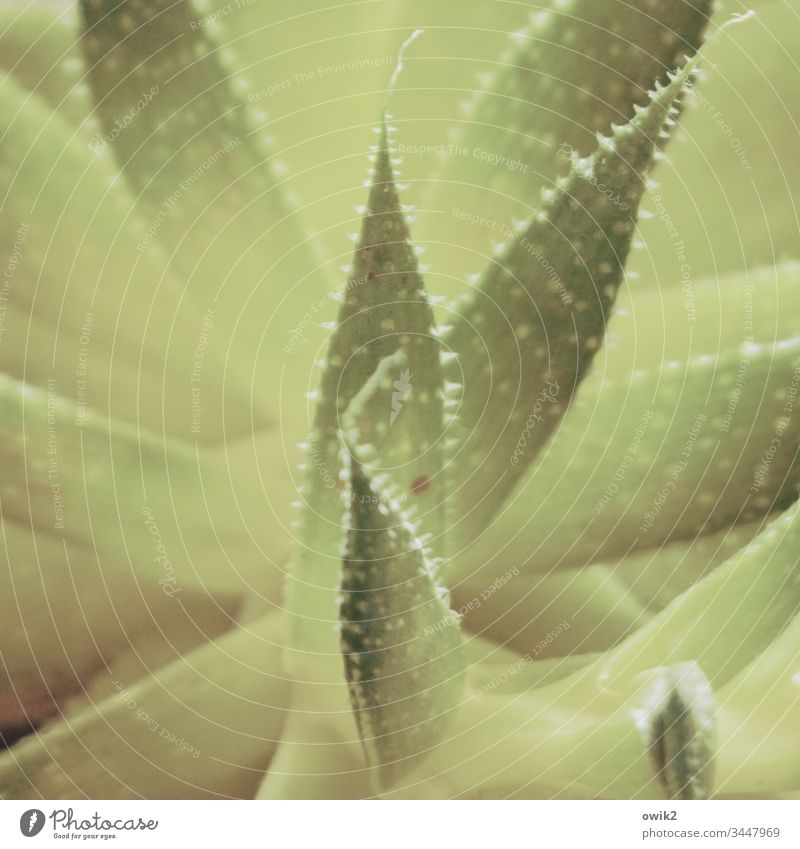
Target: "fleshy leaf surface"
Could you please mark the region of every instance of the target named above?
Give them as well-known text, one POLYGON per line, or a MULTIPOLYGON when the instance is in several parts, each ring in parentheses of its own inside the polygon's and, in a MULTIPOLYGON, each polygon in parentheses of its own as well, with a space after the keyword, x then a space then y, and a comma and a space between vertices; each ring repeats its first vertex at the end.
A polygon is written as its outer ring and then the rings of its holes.
POLYGON ((715 688, 728 681, 771 643, 792 621, 800 609, 800 584, 796 554, 800 531, 800 502, 796 502, 755 537, 752 542, 669 604, 649 622, 601 659, 593 671, 599 680, 610 686, 650 667, 673 664, 685 661, 696 661, 715 688))
MULTIPOLYGON (((216 43, 222 27, 212 8, 190 0, 165 4, 82 0, 85 31, 81 39, 101 129, 90 142, 96 155, 113 157, 137 198, 137 207, 147 224, 137 247, 145 252, 152 244, 163 248, 166 266, 180 275, 188 299, 202 310, 214 310, 216 331, 212 338, 229 352, 232 376, 244 375, 259 389, 244 407, 260 409, 268 397, 275 421, 280 403, 282 420, 292 428, 308 426, 301 391, 281 397, 280 385, 301 386, 308 377, 307 361, 292 354, 291 329, 302 328, 301 335, 313 338, 313 330, 304 330, 312 313, 324 320, 329 299, 327 262, 298 214, 299 201, 277 153, 277 144, 267 119, 247 98, 248 79, 235 69, 235 54, 216 43)), ((263 426, 267 420, 259 415, 255 424, 263 426)))
POLYGON ((282 669, 280 620, 271 615, 248 626, 239 627, 132 682, 123 671, 111 671, 112 694, 72 716, 59 718, 0 756, 0 779, 4 798, 126 798, 158 795, 167 798, 252 798, 264 765, 268 764, 281 734, 290 689, 282 669))
POLYGON ((559 423, 603 340, 619 287, 624 279, 624 264, 633 239, 639 202, 665 126, 673 124, 674 105, 694 67, 696 57, 663 86, 657 86, 647 107, 637 107, 632 121, 614 128, 610 137, 600 137, 597 151, 585 158, 573 158, 571 174, 543 196, 543 208, 521 229, 482 275, 474 292, 460 305, 456 304, 453 330, 444 339, 458 355, 452 374, 454 380, 463 379, 464 393, 459 413, 462 426, 470 433, 454 464, 459 473, 454 492, 463 534, 480 533, 559 423))
POLYGON ((800 342, 796 339, 770 346, 748 343, 719 357, 703 356, 684 363, 672 362, 650 372, 637 372, 630 379, 585 385, 550 447, 493 521, 490 532, 459 554, 452 567, 460 579, 502 574, 510 561, 525 570, 546 571, 552 568, 576 568, 709 533, 759 519, 791 503, 797 497, 800 427, 797 397, 800 386, 800 342), (546 491, 544 501, 536 495, 546 491))
POLYGON ((353 461, 349 486, 353 497, 342 573, 341 644, 351 701, 369 764, 378 768, 381 784, 387 787, 414 765, 417 759, 438 743, 461 696, 465 658, 458 617, 450 610, 447 593, 438 583, 414 528, 402 521, 395 489, 372 487, 359 462, 353 461))
MULTIPOLYGON (((148 224, 137 212, 134 200, 108 156, 93 156, 81 135, 75 133, 67 120, 8 76, 0 75, 1 110, 0 171, 4 186, 1 197, 0 235, 9 246, 9 267, 4 302, 17 312, 17 320, 5 322, 2 352, 3 370, 43 386, 57 371, 86 405, 109 410, 116 419, 145 422, 146 427, 194 441, 215 442, 221 440, 223 383, 229 405, 227 436, 252 425, 247 395, 239 368, 227 371, 218 311, 207 301, 201 305, 183 297, 182 280, 165 267, 164 256, 151 246, 139 251, 148 224), (192 417, 192 374, 200 359, 202 409, 198 423, 192 417), (165 380, 176 388, 162 393, 165 380), (113 404, 105 391, 113 392, 113 404)), ((256 408, 252 417, 258 424, 265 416, 256 408)))
POLYGON ((755 787, 768 798, 778 798, 789 789, 800 787, 800 769, 792 746, 786 741, 792 739, 794 719, 800 706, 800 688, 797 677, 800 639, 800 616, 796 616, 783 632, 757 657, 718 692, 718 731, 719 747, 717 760, 718 792, 736 797, 752 795, 755 787))
MULTIPOLYGON (((169 440, 81 409, 50 386, 41 390, 0 374, 0 460, 4 469, 4 489, 0 495, 3 514, 9 519, 94 552, 110 572, 136 570, 144 577, 162 581, 166 592, 179 593, 184 586, 201 584, 213 589, 241 589, 242 576, 254 558, 260 556, 260 573, 266 575, 263 552, 249 535, 232 491, 245 485, 244 476, 228 470, 216 455, 197 450, 187 443, 169 440)), ((265 528, 270 524, 262 512, 261 522, 265 528)), ((236 449, 233 443, 227 450, 233 455, 236 449)))
MULTIPOLYGON (((268 192, 276 181, 267 162, 270 155, 262 133, 255 133, 251 112, 213 35, 220 28, 213 15, 209 18, 195 0, 170 3, 131 3, 124 0, 81 0, 85 31, 80 42, 86 56, 88 75, 102 129, 97 143, 102 149, 110 146, 120 167, 137 194, 141 192, 157 207, 201 166, 204 172, 202 182, 204 199, 213 201, 213 213, 220 222, 238 214, 246 203, 268 192)), ((269 202, 276 202, 280 193, 269 194, 269 202)), ((274 211, 282 216, 287 210, 276 207, 274 211)))
MULTIPOLYGON (((758 717, 764 731, 795 708, 798 701, 797 685, 791 686, 791 669, 796 667, 797 615, 800 603, 797 553, 800 514, 797 503, 776 520, 745 549, 682 595, 623 643, 563 679, 510 700, 489 690, 465 699, 442 746, 409 778, 407 790, 417 798, 430 788, 436 795, 463 796, 513 794, 529 798, 564 794, 568 798, 651 798, 663 791, 640 735, 632 733, 631 714, 641 707, 643 688, 658 675, 661 667, 687 663, 696 664, 717 694, 717 724, 720 741, 716 786, 722 789, 729 780, 732 792, 746 785, 736 771, 748 758, 741 742, 743 720, 757 703, 769 706, 758 717), (750 687, 751 675, 765 659, 771 667, 750 687), (783 670, 773 694, 771 683, 777 670, 783 670)), ((767 747, 776 753, 784 788, 798 774, 793 752, 788 759, 775 749, 775 737, 767 747)), ((694 764, 702 768, 709 750, 704 749, 694 764)), ((705 724, 710 714, 705 710, 701 724, 705 724)), ((402 781, 394 793, 403 794, 402 781)))
POLYGON ((513 35, 513 45, 498 61, 496 72, 488 74, 485 86, 465 107, 465 129, 457 136, 461 148, 491 152, 493 158, 452 155, 442 176, 445 181, 473 183, 496 190, 495 205, 505 194, 527 203, 564 171, 572 151, 584 156, 593 153, 596 133, 607 134, 612 126, 632 119, 635 105, 645 105, 649 92, 657 82, 667 83, 667 73, 700 48, 712 5, 711 0, 692 0, 669 4, 653 0, 571 0, 531 14, 529 24, 513 35))
MULTIPOLYGON (((432 500, 435 487, 420 487, 418 480, 435 481, 440 472, 443 411, 443 381, 438 341, 434 336, 434 322, 394 178, 388 126, 381 125, 367 207, 351 270, 341 302, 338 319, 324 364, 310 444, 301 547, 289 588, 292 609, 303 617, 336 622, 335 596, 338 592, 344 511, 342 464, 340 433, 344 411, 386 357, 401 349, 407 359, 402 369, 386 378, 400 387, 389 386, 391 396, 385 410, 374 404, 367 415, 391 443, 411 450, 402 469, 394 470, 410 504, 419 497, 432 500)), ((298 623, 300 640, 313 639, 314 627, 302 620, 298 623)), ((432 503, 429 519, 434 526, 442 506, 432 503)))
POLYGON ((90 130, 91 100, 88 88, 82 80, 84 65, 77 39, 79 13, 76 5, 68 5, 25 3, 15 4, 5 3, 0 8, 0 67, 11 75, 17 82, 60 112, 76 127, 84 126, 90 130))

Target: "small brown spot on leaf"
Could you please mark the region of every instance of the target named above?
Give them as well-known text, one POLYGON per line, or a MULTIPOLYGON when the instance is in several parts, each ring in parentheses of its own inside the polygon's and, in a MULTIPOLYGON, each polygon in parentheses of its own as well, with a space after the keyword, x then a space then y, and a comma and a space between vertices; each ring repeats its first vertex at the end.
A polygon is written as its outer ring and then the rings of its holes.
POLYGON ((425 475, 419 475, 411 484, 410 489, 411 493, 416 495, 426 491, 430 486, 430 479, 425 475))

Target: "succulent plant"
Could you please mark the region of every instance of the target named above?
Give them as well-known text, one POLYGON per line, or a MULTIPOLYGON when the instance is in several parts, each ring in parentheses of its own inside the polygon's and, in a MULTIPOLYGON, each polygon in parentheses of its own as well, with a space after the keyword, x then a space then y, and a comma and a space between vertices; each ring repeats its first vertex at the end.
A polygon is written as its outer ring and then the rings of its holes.
MULTIPOLYGON (((777 190, 767 157, 733 127, 735 102, 746 104, 727 75, 739 73, 749 39, 776 39, 781 4, 763 4, 772 31, 758 19, 723 27, 738 7, 716 13, 710 0, 549 0, 522 22, 513 4, 371 4, 370 10, 319 9, 320 3, 81 0, 76 6, 9 4, 0 23, 2 227, 8 258, 0 287, 2 486, 5 565, 0 619, 0 794, 5 798, 685 798, 791 796, 800 788, 795 717, 800 706, 798 223, 789 199, 799 181, 792 159, 777 190), (704 141, 731 182, 737 242, 726 232, 704 141), (686 174, 667 158, 682 118, 711 127, 687 132, 683 145, 706 172, 686 174), (342 228, 357 226, 353 258, 340 270, 342 228), (465 65, 486 64, 479 87, 463 86, 465 65), (716 74, 739 98, 718 109, 716 74), (366 186, 352 178, 371 142, 366 186), (758 197, 763 221, 739 221, 758 197)), ((792 145, 755 121, 769 144, 792 145)))

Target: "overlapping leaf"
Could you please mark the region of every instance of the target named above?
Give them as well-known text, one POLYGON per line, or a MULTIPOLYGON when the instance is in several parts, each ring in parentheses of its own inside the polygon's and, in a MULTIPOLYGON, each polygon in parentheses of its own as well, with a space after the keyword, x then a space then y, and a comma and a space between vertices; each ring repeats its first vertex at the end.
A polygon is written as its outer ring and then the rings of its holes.
POLYGON ((598 148, 589 158, 573 158, 571 175, 545 196, 543 208, 519 231, 481 277, 474 293, 456 312, 454 327, 445 340, 459 355, 452 375, 463 374, 464 394, 460 409, 461 424, 469 434, 455 461, 459 474, 455 493, 461 517, 468 516, 469 534, 481 531, 554 430, 570 403, 594 356, 602 344, 633 237, 637 212, 653 157, 677 100, 693 67, 693 63, 656 88, 647 107, 637 107, 634 119, 614 129, 610 138, 600 138, 598 148))
POLYGON ((281 668, 280 623, 270 615, 247 627, 241 627, 134 682, 121 673, 111 675, 112 694, 73 716, 55 721, 0 758, 0 781, 4 798, 51 798, 100 797, 126 799, 135 796, 173 798, 252 798, 262 768, 268 764, 283 726, 289 690, 281 668))
MULTIPOLYGON (((796 661, 796 629, 799 600, 796 551, 800 512, 795 504, 745 549, 681 596, 622 644, 561 679, 510 700, 488 688, 463 704, 443 746, 408 780, 416 798, 434 785, 438 794, 466 796, 507 794, 538 797, 564 794, 567 798, 653 798, 663 792, 665 779, 669 795, 689 783, 700 796, 710 792, 710 762, 716 761, 716 788, 745 786, 737 774, 741 763, 749 760, 736 738, 743 734, 742 721, 754 704, 770 705, 763 692, 776 679, 777 721, 800 700, 787 672, 796 661), (668 759, 663 749, 654 770, 650 746, 636 729, 642 705, 664 674, 663 667, 694 663, 716 692, 716 722, 725 757, 717 756, 710 733, 693 743, 693 730, 709 729, 708 687, 702 677, 696 691, 707 706, 677 729, 668 746, 676 758, 667 777, 661 772, 668 759), (758 659, 767 657, 771 668, 752 687, 747 679, 758 659), (507 728, 522 729, 509 736, 507 728)), ((794 759, 780 756, 783 786, 797 777, 794 759)), ((769 728, 762 708, 761 728, 769 728)))
POLYGON ((532 13, 529 22, 513 36, 513 43, 486 75, 484 88, 465 104, 463 129, 457 136, 458 146, 471 154, 449 156, 436 192, 443 197, 450 182, 479 186, 484 209, 490 205, 504 221, 512 209, 510 198, 528 208, 541 190, 567 169, 571 152, 587 156, 595 150, 595 133, 608 134, 612 125, 632 119, 634 106, 645 104, 656 81, 667 82, 667 73, 700 47, 712 5, 711 0, 690 0, 669 4, 639 0, 569 0, 532 13), (490 199, 485 188, 494 190, 490 199))
POLYGON ((341 644, 349 692, 360 734, 370 765, 377 767, 380 783, 391 785, 439 742, 460 700, 465 662, 458 618, 450 609, 446 592, 437 583, 434 568, 413 528, 402 521, 396 490, 372 486, 358 461, 354 461, 350 478, 352 499, 342 577, 341 644))
POLYGON ((707 357, 635 374, 631 379, 585 387, 554 441, 494 521, 491 532, 463 552, 454 568, 459 576, 502 574, 510 561, 530 570, 578 567, 681 539, 685 540, 759 518, 794 501, 797 491, 797 454, 800 444, 797 403, 800 343, 796 339, 773 346, 747 344, 718 358, 707 357))
MULTIPOLYGON (((380 398, 387 403, 384 410, 377 404, 368 412, 375 431, 364 440, 386 439, 407 455, 401 469, 395 470, 410 506, 424 499, 431 507, 423 511, 437 531, 436 518, 442 506, 436 495, 441 485, 441 438, 443 427, 443 383, 438 343, 434 336, 433 318, 393 176, 388 127, 384 123, 380 130, 366 213, 324 367, 309 451, 302 544, 290 589, 295 598, 294 609, 306 621, 298 623, 298 637, 302 642, 336 619, 335 597, 338 591, 345 505, 341 434, 343 412, 386 357, 401 349, 405 356, 403 366, 385 373, 381 379, 389 383, 380 398), (321 622, 307 621, 318 617, 321 622)), ((322 642, 330 644, 330 630, 322 642)))
POLYGON ((163 247, 170 268, 179 273, 188 297, 202 311, 213 310, 217 337, 230 351, 231 371, 261 389, 246 406, 257 409, 270 406, 275 420, 279 403, 283 420, 296 427, 303 415, 302 392, 280 397, 280 380, 297 387, 307 378, 307 363, 293 353, 291 329, 307 326, 310 309, 324 321, 328 275, 322 255, 296 213, 297 201, 276 158, 276 144, 264 115, 258 114, 246 97, 247 82, 215 39, 220 25, 213 11, 193 2, 131 4, 117 0, 81 3, 86 28, 81 40, 101 130, 91 146, 102 155, 111 155, 136 195, 146 229, 138 245, 163 247))
MULTIPOLYGON (((51 387, 43 390, 0 376, 0 430, 3 436, 0 454, 4 470, 4 489, 0 497, 4 518, 63 539, 99 556, 110 573, 127 574, 132 568, 143 577, 161 581, 177 594, 183 587, 200 584, 212 589, 241 590, 240 570, 246 571, 255 554, 242 526, 237 506, 231 497, 231 481, 225 467, 187 445, 160 439, 127 425, 112 422, 77 407, 51 387)), ((33 565, 20 563, 23 570, 33 565)))
MULTIPOLYGON (((0 173, 3 179, 1 233, 10 250, 3 294, 16 319, 4 322, 3 369, 44 386, 48 377, 60 377, 78 396, 77 375, 88 387, 80 402, 126 421, 145 421, 150 428, 186 438, 214 442, 221 438, 223 382, 231 402, 228 436, 238 431, 249 403, 239 373, 225 374, 225 350, 213 304, 186 303, 179 280, 164 268, 163 258, 142 244, 147 227, 110 160, 92 156, 84 137, 74 134, 66 120, 7 76, 0 85, 4 124, 0 145, 0 173), (203 385, 202 425, 193 432, 191 375, 200 359, 198 382, 203 385), (167 393, 160 391, 165 379, 178 388, 167 393), (130 390, 141 381, 144 395, 130 390), (114 401, 105 395, 110 382, 114 401), (32 344, 42 356, 31 357, 32 344), (116 365, 121 372, 112 380, 116 365)), ((257 423, 265 418, 260 411, 254 411, 257 423)))

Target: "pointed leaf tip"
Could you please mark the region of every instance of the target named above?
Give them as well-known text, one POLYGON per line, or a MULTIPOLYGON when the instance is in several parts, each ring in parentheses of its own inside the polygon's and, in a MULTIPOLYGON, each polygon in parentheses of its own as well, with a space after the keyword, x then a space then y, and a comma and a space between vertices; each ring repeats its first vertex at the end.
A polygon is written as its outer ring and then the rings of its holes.
MULTIPOLYGON (((399 49, 396 64, 387 88, 387 95, 385 109, 388 108, 389 101, 396 88, 397 83, 404 67, 403 62, 406 50, 423 34, 424 30, 420 29, 416 29, 403 43, 399 49)), ((386 116, 384 112, 384 121, 386 120, 386 116)))
POLYGON ((697 663, 687 662, 657 670, 653 680, 643 693, 640 705, 632 711, 632 717, 645 742, 651 762, 668 799, 708 799, 713 791, 713 761, 715 750, 715 705, 711 685, 697 663))
POLYGON ((542 194, 542 207, 523 230, 515 234, 486 269, 478 287, 460 306, 460 314, 445 342, 459 355, 466 379, 461 422, 469 435, 467 451, 472 461, 457 468, 460 515, 471 517, 461 530, 468 535, 481 532, 556 428, 602 344, 632 244, 639 207, 661 129, 698 60, 692 59, 665 85, 658 88, 628 123, 613 130, 611 138, 587 157, 571 156, 571 172, 542 194))
MULTIPOLYGON (((569 8, 551 9, 531 16, 530 22, 493 66, 497 71, 488 76, 484 89, 463 107, 470 120, 460 122, 459 144, 466 149, 481 148, 527 166, 524 171, 483 166, 492 171, 493 188, 525 203, 562 170, 565 149, 587 154, 592 151, 594 133, 608 134, 613 123, 624 123, 632 117, 634 104, 645 102, 656 81, 665 79, 667 69, 677 66, 686 53, 693 53, 701 46, 712 10, 712 0, 691 0, 679 3, 627 3, 623 14, 618 0, 571 0, 569 8)), ((437 185, 443 187, 464 180, 476 183, 475 160, 455 155, 447 159, 447 170, 437 185)))
MULTIPOLYGON (((300 559, 296 567, 301 579, 290 581, 290 606, 294 611, 306 610, 297 620, 299 641, 311 643, 307 619, 329 620, 335 617, 338 574, 332 569, 325 553, 341 551, 342 492, 332 483, 341 470, 340 433, 356 426, 355 448, 361 461, 383 470, 392 469, 393 477, 408 499, 412 482, 422 475, 440 481, 441 459, 437 444, 444 426, 441 392, 443 379, 433 318, 394 177, 390 139, 384 115, 369 184, 368 200, 349 275, 328 352, 310 445, 308 500, 300 559), (391 376, 386 386, 382 377, 370 382, 383 360, 401 350, 408 363, 391 376), (356 403, 348 419, 345 412, 363 389, 367 401, 356 403)), ((443 529, 443 511, 434 486, 413 494, 415 500, 426 505, 423 520, 440 539, 443 529)), ((314 650, 322 650, 318 640, 314 650)))

